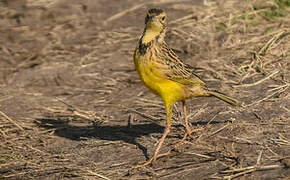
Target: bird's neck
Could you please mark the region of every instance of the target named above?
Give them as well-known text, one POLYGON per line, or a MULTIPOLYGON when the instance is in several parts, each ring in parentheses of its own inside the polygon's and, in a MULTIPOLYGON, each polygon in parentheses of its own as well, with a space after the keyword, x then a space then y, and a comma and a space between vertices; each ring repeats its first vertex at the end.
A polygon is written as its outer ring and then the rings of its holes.
POLYGON ((139 51, 141 55, 145 55, 147 51, 151 49, 152 45, 155 43, 160 43, 164 42, 165 32, 165 30, 160 31, 162 32, 154 31, 149 29, 145 29, 142 37, 140 41, 139 42, 139 51))
POLYGON ((147 44, 155 40, 159 42, 163 41, 164 40, 165 32, 164 30, 158 31, 154 29, 154 30, 149 29, 145 29, 144 32, 141 42, 143 44, 147 44))

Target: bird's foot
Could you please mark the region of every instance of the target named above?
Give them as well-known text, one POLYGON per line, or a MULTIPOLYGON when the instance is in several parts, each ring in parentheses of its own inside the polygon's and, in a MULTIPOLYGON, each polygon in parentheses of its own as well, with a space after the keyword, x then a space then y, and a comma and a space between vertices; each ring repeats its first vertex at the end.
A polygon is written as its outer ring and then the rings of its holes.
POLYGON ((191 137, 189 138, 194 139, 194 137, 190 134, 197 132, 199 132, 204 130, 204 128, 199 128, 191 130, 188 128, 187 128, 185 133, 183 137, 179 142, 175 144, 174 149, 175 149, 181 145, 186 139, 187 137, 191 137))
POLYGON ((168 152, 156 155, 152 157, 148 160, 144 162, 139 162, 135 167, 134 165, 133 169, 136 169, 141 167, 144 167, 150 165, 152 165, 156 160, 157 159, 161 157, 169 155, 171 152, 172 151, 168 151, 168 152))
POLYGON ((155 161, 153 157, 150 158, 150 159, 144 162, 140 162, 132 168, 134 169, 138 169, 136 168, 144 167, 148 165, 150 165, 155 161))
POLYGON ((193 129, 194 130, 189 129, 185 130, 187 131, 184 135, 185 138, 188 136, 193 139, 195 138, 190 134, 198 132, 205 130, 204 129, 202 126, 201 128, 193 129))

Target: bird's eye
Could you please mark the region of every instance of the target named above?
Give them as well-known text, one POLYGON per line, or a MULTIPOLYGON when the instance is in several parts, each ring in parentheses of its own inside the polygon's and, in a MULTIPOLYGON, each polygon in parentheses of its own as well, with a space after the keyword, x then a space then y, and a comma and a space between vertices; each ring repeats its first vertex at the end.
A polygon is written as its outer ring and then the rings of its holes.
POLYGON ((165 16, 163 16, 162 19, 163 22, 165 20, 165 16))

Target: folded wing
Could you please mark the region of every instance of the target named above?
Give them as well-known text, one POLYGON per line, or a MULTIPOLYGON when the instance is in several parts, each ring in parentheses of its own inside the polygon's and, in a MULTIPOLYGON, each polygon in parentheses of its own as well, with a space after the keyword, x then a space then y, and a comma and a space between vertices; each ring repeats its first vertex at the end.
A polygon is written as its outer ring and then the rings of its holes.
POLYGON ((196 85, 201 86, 205 86, 205 84, 193 71, 195 70, 191 66, 186 64, 180 60, 176 54, 164 43, 158 50, 159 51, 163 51, 161 52, 156 53, 158 57, 156 63, 157 68, 164 73, 165 77, 166 78, 184 85, 190 86, 194 86, 196 85))

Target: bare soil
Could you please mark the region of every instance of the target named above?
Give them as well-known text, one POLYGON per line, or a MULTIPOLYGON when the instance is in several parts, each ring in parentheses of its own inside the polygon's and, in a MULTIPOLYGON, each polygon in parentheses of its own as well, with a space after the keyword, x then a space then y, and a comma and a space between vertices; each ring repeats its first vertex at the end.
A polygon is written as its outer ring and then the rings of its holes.
MULTIPOLYGON (((290 62, 289 58, 290 42, 290 16, 286 15, 272 17, 267 14, 280 10, 277 1, 249 1, 242 3, 233 0, 211 1, 185 1, 162 0, 155 1, 127 0, 122 2, 111 0, 0 0, 0 179, 75 179, 226 179, 290 179, 290 62), (204 131, 196 133, 168 156, 159 159, 151 166, 132 170, 134 165, 151 157, 157 143, 163 132, 165 123, 165 113, 162 101, 147 90, 138 77, 133 64, 132 54, 143 29, 146 11, 153 7, 165 8, 169 18, 167 42, 182 59, 196 68, 196 72, 211 87, 243 101, 243 107, 233 107, 214 98, 200 98, 187 101, 189 117, 193 129, 203 127, 204 131)), ((174 144, 182 138, 184 131, 181 107, 178 102, 174 109, 174 125, 161 151, 165 152, 173 148, 174 144)))

